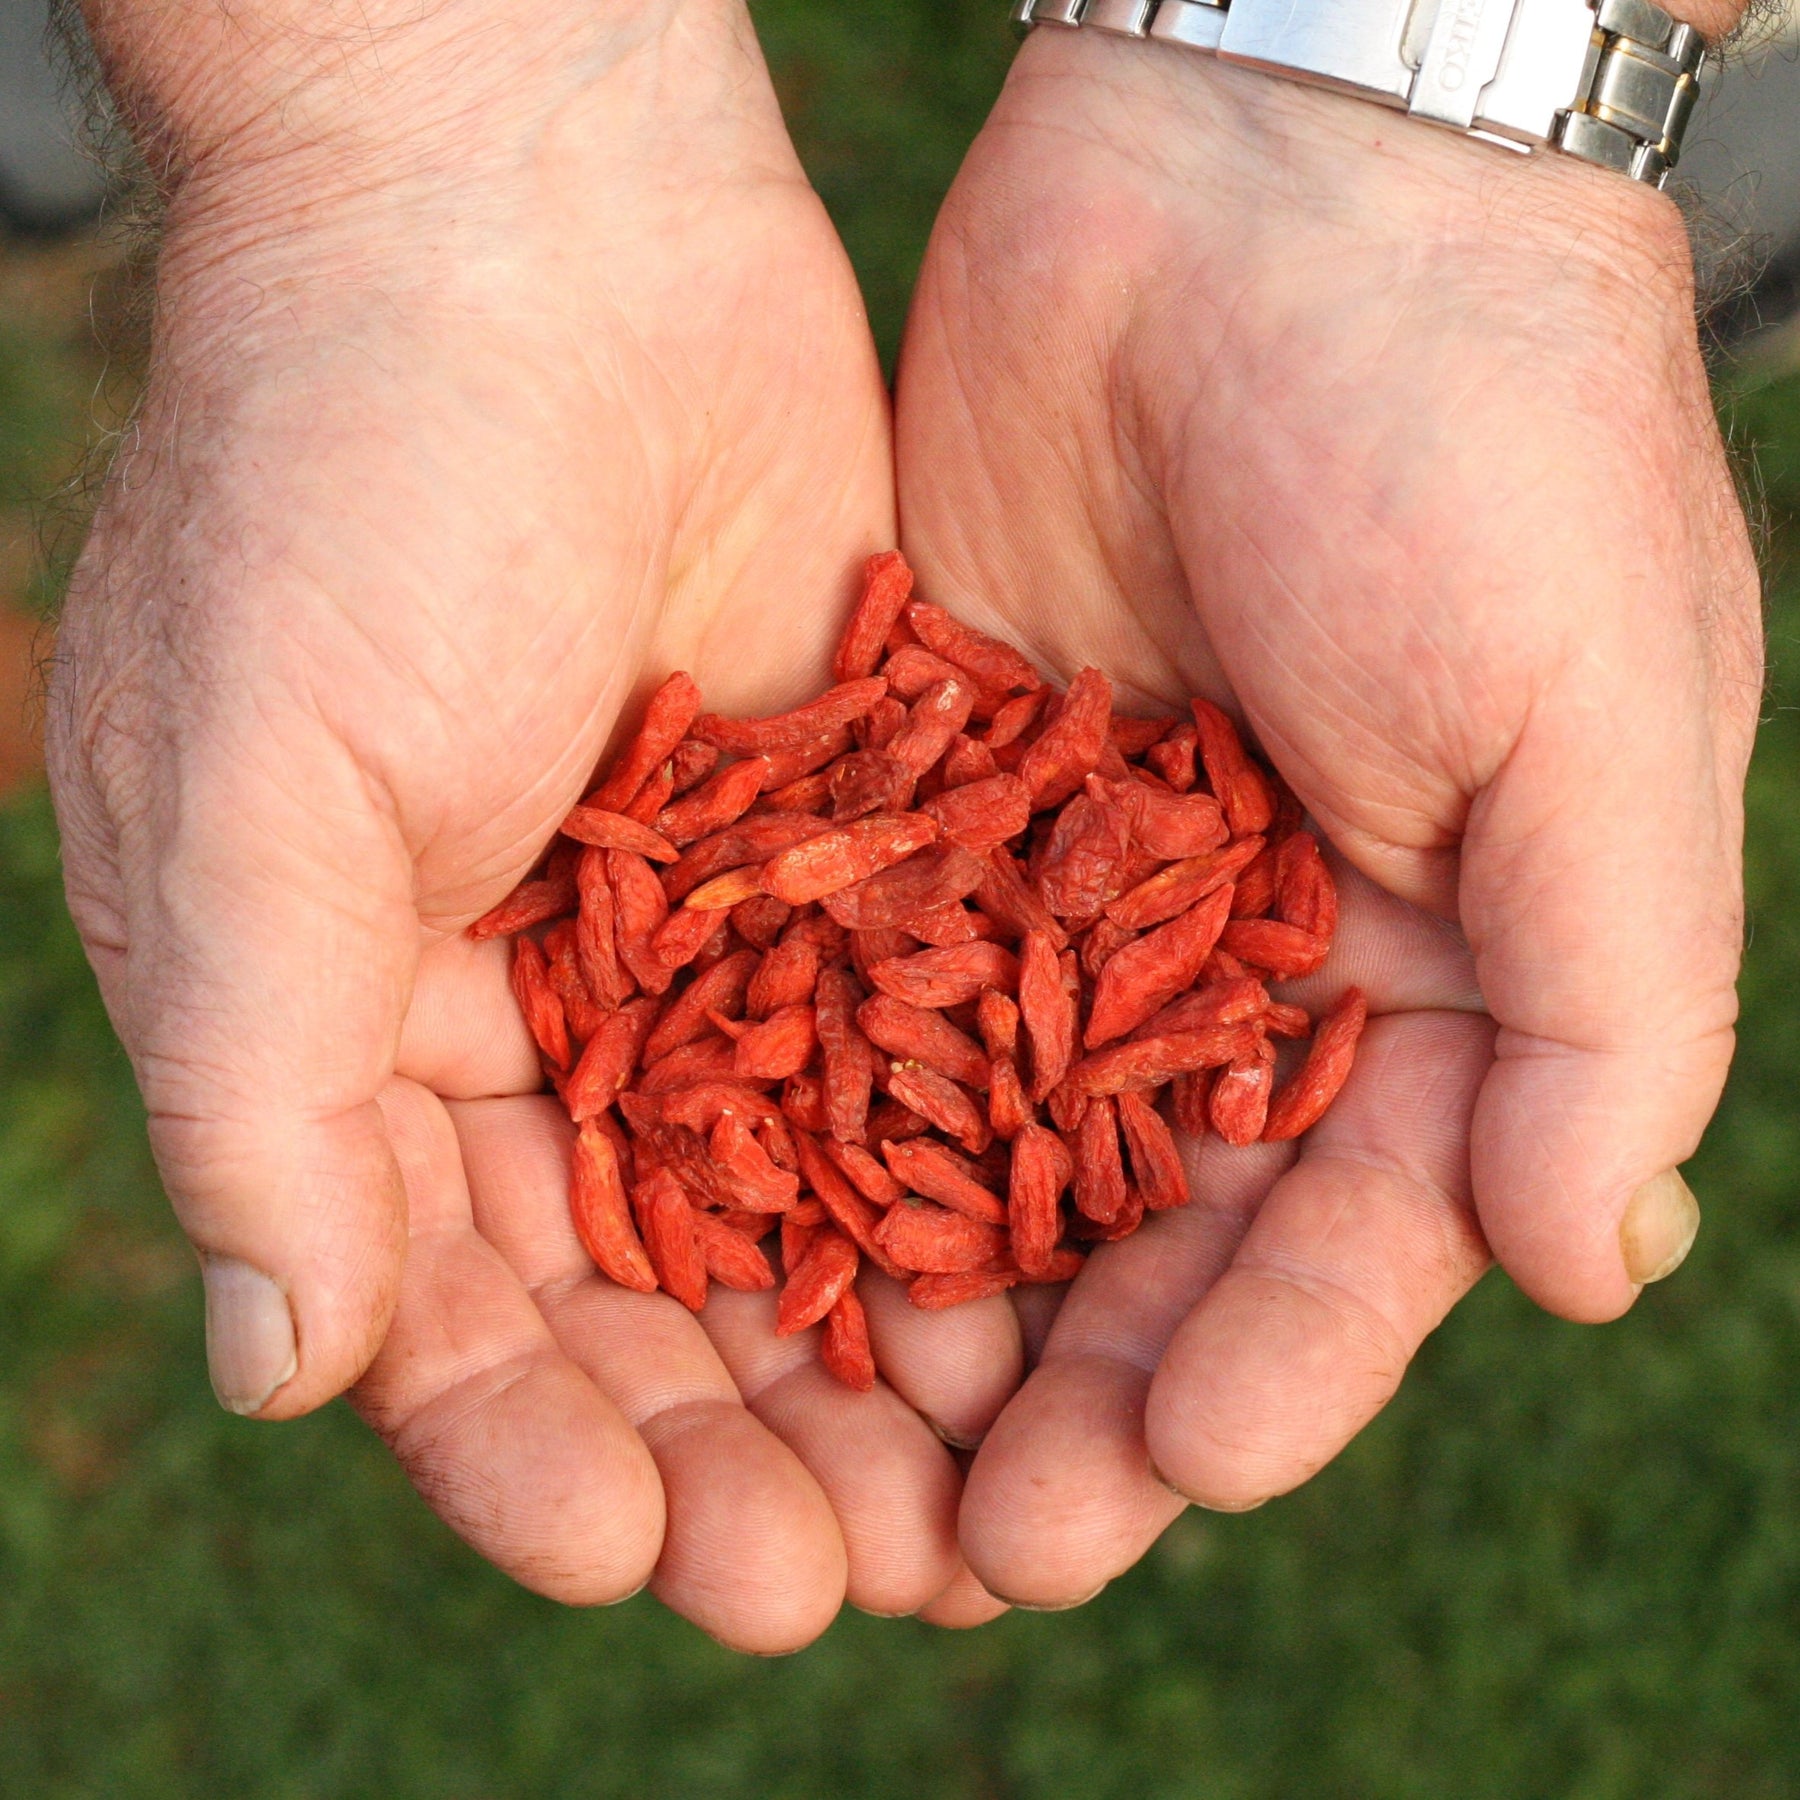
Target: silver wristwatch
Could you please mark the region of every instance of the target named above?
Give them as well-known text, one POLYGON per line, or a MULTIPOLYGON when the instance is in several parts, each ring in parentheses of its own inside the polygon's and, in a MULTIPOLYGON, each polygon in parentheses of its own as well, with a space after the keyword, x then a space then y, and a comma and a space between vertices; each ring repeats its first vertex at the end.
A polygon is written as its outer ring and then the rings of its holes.
POLYGON ((1139 38, 1160 39, 1404 109, 1418 117, 1523 151, 1546 145, 1661 187, 1677 159, 1707 51, 1698 33, 1648 0, 1219 0, 1018 0, 1013 17, 1023 25, 1085 26, 1139 38))

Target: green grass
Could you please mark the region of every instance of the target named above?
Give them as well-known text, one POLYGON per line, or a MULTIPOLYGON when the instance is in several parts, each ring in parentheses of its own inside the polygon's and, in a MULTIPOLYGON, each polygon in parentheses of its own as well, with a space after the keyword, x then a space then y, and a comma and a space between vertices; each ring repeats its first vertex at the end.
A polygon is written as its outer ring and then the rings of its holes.
MULTIPOLYGON (((968 1637, 847 1615, 814 1649, 774 1664, 730 1656, 644 1597, 607 1613, 571 1613, 520 1592, 449 1537, 343 1406, 278 1430, 223 1416, 204 1381, 197 1281, 156 1191, 131 1082, 62 912, 48 804, 33 793, 0 814, 0 1797, 81 1800, 669 1796, 1255 1800, 1366 1796, 1407 1800, 1771 1800, 1800 1791, 1800 1529, 1800 1045, 1799 586, 1789 580, 1772 602, 1775 679, 1751 793, 1753 927, 1742 1052, 1727 1101, 1693 1172, 1709 1221, 1689 1268, 1617 1326, 1589 1332, 1548 1320, 1491 1277, 1427 1346, 1399 1399, 1334 1468, 1297 1495, 1244 1518, 1186 1517, 1136 1572, 1076 1614, 1011 1617, 968 1637)), ((1004 61, 996 0, 848 12, 793 0, 763 13, 821 185, 846 223, 889 347, 932 204, 1004 61)), ((1748 393, 1733 408, 1790 545, 1800 510, 1800 378, 1748 393)), ((0 448, 67 428, 29 383, 0 381, 0 448)))

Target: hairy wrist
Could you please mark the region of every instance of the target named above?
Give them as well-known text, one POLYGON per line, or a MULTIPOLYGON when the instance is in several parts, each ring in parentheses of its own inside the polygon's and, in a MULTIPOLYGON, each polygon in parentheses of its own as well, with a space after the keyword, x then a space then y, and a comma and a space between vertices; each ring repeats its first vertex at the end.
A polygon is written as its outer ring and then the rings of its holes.
POLYGON ((1036 31, 1022 48, 996 119, 1001 132, 1062 137, 1065 157, 1145 195, 1183 193, 1182 216, 1204 214, 1225 228, 1235 251, 1323 228, 1347 244, 1392 246, 1392 280, 1457 281, 1476 269, 1508 263, 1507 286, 1528 288, 1536 255, 1572 270, 1590 266, 1601 280, 1679 291, 1683 310, 1689 306, 1690 259, 1679 212, 1652 187, 1552 150, 1522 154, 1358 98, 1162 43, 1051 28, 1036 31))
MULTIPOLYGON (((83 0, 86 24, 109 90, 161 184, 174 190, 201 169, 228 174, 286 163, 342 172, 346 180, 373 180, 414 160, 449 158, 470 167, 487 157, 515 156, 559 109, 667 32, 678 17, 674 0, 463 0, 423 7, 410 0, 133 0, 83 0)), ((737 0, 681 0, 681 29, 702 33, 728 22, 737 0)))

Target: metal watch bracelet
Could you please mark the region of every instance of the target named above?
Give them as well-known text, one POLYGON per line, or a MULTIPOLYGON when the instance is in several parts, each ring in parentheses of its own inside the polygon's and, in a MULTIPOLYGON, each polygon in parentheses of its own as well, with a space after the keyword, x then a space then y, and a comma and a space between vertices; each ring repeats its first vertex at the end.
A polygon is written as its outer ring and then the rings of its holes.
POLYGON ((1700 35, 1648 0, 1220 0, 1017 0, 1013 16, 1022 25, 1054 24, 1164 40, 1251 66, 1355 94, 1522 152, 1545 145, 1661 188, 1677 159, 1707 53, 1700 35))

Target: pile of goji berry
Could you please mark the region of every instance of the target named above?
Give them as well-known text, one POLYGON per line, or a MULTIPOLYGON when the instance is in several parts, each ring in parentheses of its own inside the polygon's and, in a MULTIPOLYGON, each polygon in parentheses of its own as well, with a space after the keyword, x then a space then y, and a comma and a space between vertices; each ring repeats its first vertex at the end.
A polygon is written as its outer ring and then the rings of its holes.
POLYGON ((854 1280, 861 1258, 906 1283, 913 1303, 931 1309, 1077 1273, 1088 1245, 1129 1235, 1147 1212, 1187 1204, 1189 1192, 1171 1126, 1238 1144, 1295 1137, 1319 1119, 1345 1080, 1367 1008, 1353 987, 1316 1023, 1265 985, 1317 969, 1336 928, 1337 892, 1291 791, 1247 755, 1228 716, 1197 698, 1190 718, 1116 716, 1106 676, 1087 668, 1060 694, 1014 649, 911 597, 912 573, 893 551, 873 558, 823 696, 782 716, 738 721, 706 713, 691 678, 672 674, 650 701, 641 728, 600 784, 568 817, 542 871, 470 929, 477 938, 516 932, 513 986, 550 1076, 577 1126, 571 1202, 576 1229, 597 1266, 617 1283, 703 1307, 710 1278, 743 1290, 775 1285, 763 1238, 780 1226, 779 1333, 824 1322, 823 1361, 841 1381, 867 1390, 875 1369, 854 1280), (1275 1040, 1311 1037, 1306 1060, 1277 1092, 1275 1040))

